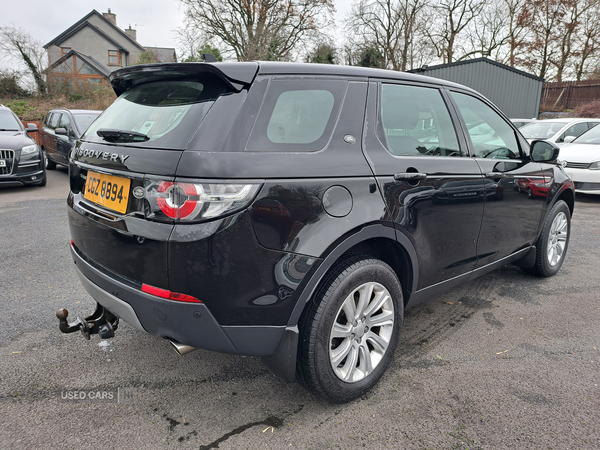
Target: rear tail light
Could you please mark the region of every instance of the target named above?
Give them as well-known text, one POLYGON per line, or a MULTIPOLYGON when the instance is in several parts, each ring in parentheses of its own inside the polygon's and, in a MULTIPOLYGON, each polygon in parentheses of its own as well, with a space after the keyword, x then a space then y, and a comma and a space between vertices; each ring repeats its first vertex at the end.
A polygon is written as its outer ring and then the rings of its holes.
POLYGON ((188 222, 207 220, 219 217, 239 210, 247 206, 252 200, 258 191, 260 184, 254 184, 197 183, 191 182, 156 180, 146 180, 144 184, 145 196, 147 203, 146 217, 150 218, 188 222))

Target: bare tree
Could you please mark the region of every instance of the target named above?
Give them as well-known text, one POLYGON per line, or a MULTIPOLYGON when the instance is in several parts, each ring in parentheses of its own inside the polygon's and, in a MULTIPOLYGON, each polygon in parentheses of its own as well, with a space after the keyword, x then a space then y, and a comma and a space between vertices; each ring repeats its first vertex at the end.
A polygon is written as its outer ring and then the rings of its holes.
POLYGON ((289 60, 300 43, 319 33, 320 29, 329 25, 334 9, 333 0, 180 0, 186 9, 187 25, 211 37, 215 37, 223 44, 224 54, 229 53, 239 61, 258 60, 289 60))
POLYGON ((410 65, 413 46, 422 34, 423 18, 423 12, 427 5, 427 0, 359 0, 353 7, 345 22, 352 45, 359 48, 361 53, 366 54, 372 49, 376 49, 381 55, 383 67, 405 71, 410 65))
POLYGON ((594 63, 596 69, 598 71, 600 51, 600 22, 598 18, 600 15, 600 0, 589 0, 590 6, 582 15, 580 31, 575 35, 575 44, 576 50, 574 54, 574 64, 575 76, 577 80, 582 80, 590 71, 590 62, 594 63))
POLYGON ((592 6, 592 2, 572 0, 562 0, 562 9, 564 13, 560 28, 556 30, 557 34, 557 51, 554 57, 550 61, 556 68, 556 81, 562 81, 566 70, 570 64, 572 57, 578 52, 575 48, 576 41, 576 37, 579 33, 582 18, 592 6))
POLYGON ((526 55, 523 59, 523 63, 529 70, 533 70, 538 76, 545 79, 553 77, 551 62, 557 53, 558 30, 561 29, 565 12, 563 2, 563 0, 527 0, 523 13, 523 19, 528 25, 531 35, 525 47, 526 55))
POLYGON ((28 32, 12 24, 8 26, 0 27, 0 49, 12 58, 24 64, 33 78, 36 87, 40 95, 45 95, 47 88, 43 73, 46 60, 45 52, 41 43, 33 39, 28 32))
POLYGON ((519 63, 519 56, 526 44, 528 38, 529 28, 532 19, 531 15, 527 14, 526 5, 522 0, 502 0, 505 6, 506 16, 506 22, 508 41, 508 54, 505 62, 514 67, 519 63))
POLYGON ((480 14, 484 5, 484 0, 439 0, 433 6, 435 21, 429 28, 428 34, 429 38, 437 51, 438 57, 442 58, 444 63, 454 62, 458 44, 460 44, 459 40, 467 28, 480 14))
POLYGON ((493 0, 483 4, 479 15, 470 22, 470 26, 465 29, 468 39, 468 46, 457 60, 461 60, 476 56, 491 57, 496 60, 500 59, 502 49, 508 44, 510 37, 506 21, 508 14, 506 4, 502 1, 493 0))

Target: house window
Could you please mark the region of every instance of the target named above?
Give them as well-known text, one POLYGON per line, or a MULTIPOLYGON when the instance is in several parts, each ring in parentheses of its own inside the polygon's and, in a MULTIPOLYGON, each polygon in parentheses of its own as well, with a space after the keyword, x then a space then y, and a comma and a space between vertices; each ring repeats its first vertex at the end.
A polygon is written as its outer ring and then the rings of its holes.
POLYGON ((71 51, 71 48, 69 47, 61 47, 61 57, 62 57, 67 54, 71 51))
POLYGON ((109 50, 108 53, 108 64, 111 65, 120 65, 121 63, 121 56, 119 51, 117 50, 109 50))

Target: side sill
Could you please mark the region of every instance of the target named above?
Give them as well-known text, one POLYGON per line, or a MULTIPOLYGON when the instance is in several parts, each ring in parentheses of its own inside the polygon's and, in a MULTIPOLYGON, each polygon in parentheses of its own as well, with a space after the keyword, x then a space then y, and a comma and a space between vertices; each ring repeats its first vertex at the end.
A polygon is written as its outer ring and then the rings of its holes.
MULTIPOLYGON (((469 281, 496 269, 528 256, 533 247, 527 247, 497 261, 476 269, 470 272, 434 285, 420 290, 412 294, 406 308, 407 309, 417 305, 425 301, 431 297, 442 293, 465 282, 469 281)), ((533 252, 535 257, 535 249, 533 252)))

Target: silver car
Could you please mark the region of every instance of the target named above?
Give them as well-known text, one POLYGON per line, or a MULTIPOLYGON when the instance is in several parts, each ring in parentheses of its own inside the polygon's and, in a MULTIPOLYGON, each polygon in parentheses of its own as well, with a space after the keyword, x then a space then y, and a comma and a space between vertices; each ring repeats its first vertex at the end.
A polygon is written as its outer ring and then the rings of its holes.
POLYGON ((558 118, 556 119, 538 120, 522 127, 519 130, 528 141, 530 142, 536 139, 543 139, 557 144, 561 144, 571 142, 583 133, 600 123, 600 119, 584 118, 558 118))

